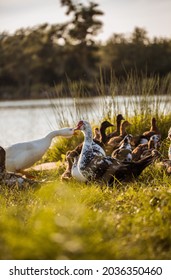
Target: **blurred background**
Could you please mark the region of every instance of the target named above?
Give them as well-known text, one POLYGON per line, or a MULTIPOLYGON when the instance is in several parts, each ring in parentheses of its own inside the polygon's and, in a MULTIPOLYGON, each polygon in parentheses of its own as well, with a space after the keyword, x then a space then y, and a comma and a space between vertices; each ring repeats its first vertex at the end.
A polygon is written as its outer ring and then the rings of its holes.
POLYGON ((97 95, 97 90, 93 83, 100 80, 102 75, 106 85, 111 83, 111 70, 117 78, 125 78, 130 73, 136 72, 136 75, 150 77, 156 75, 162 77, 168 74, 171 70, 171 19, 170 15, 171 7, 171 0, 165 0, 161 1, 157 0, 146 1, 148 0, 123 0, 119 1, 111 0, 88 1, 62 0, 43 0, 39 1, 28 0, 24 1, 18 0, 0 0, 0 7, 0 99, 19 99, 44 98, 49 91, 53 91, 55 86, 58 95, 62 91, 62 96, 71 96, 71 91, 68 87, 71 81, 80 82, 85 85, 90 95, 97 95), (63 86, 65 90, 61 90, 63 86))
MULTIPOLYGON (((60 126, 75 124, 79 119, 84 118, 96 122, 105 117, 111 118, 118 113, 131 114, 132 107, 127 104, 123 104, 123 100, 115 97, 147 95, 167 95, 164 104, 170 105, 171 79, 171 19, 170 15, 171 7, 171 0, 119 0, 101 0, 97 1, 77 0, 0 0, 0 111, 1 145, 6 145, 16 142, 37 138, 60 126), (105 99, 112 96, 116 98, 105 99), (85 100, 80 102, 80 98, 85 100)), ((140 113, 145 110, 140 107, 140 113)))

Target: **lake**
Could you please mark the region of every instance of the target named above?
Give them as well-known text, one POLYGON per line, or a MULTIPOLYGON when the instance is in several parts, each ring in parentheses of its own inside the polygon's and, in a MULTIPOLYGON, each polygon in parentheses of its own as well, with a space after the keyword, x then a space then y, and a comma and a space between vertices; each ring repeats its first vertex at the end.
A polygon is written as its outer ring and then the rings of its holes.
POLYGON ((19 142, 28 141, 44 137, 48 133, 53 130, 58 129, 61 127, 70 126, 75 126, 80 119, 85 119, 98 124, 108 111, 111 117, 121 112, 124 116, 127 114, 135 114, 134 109, 141 110, 141 103, 144 103, 155 112, 155 106, 160 106, 160 110, 165 114, 169 112, 170 114, 171 100, 171 96, 149 97, 144 98, 138 97, 121 96, 113 98, 107 97, 96 97, 77 100, 72 98, 49 100, 51 99, 35 100, 11 101, 0 101, 0 145, 3 147, 19 142))

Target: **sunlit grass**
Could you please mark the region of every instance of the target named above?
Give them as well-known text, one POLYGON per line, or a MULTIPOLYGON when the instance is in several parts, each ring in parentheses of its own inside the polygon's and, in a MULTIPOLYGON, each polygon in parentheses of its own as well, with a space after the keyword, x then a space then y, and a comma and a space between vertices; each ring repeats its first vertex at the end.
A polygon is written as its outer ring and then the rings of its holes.
MULTIPOLYGON (((56 161, 56 169, 52 171, 31 171, 36 180, 46 180, 39 189, 32 189, 20 190, 16 187, 11 189, 0 185, 0 259, 171 259, 171 190, 170 185, 171 179, 158 164, 148 167, 136 181, 109 188, 95 184, 85 184, 76 182, 72 180, 68 182, 61 182, 60 177, 65 168, 65 155, 68 150, 72 149, 83 140, 83 136, 79 134, 69 139, 59 137, 43 158, 42 162, 47 161, 56 161)), ((160 150, 163 156, 167 157, 169 142, 166 138, 168 130, 171 125, 170 100, 168 92, 168 79, 161 84, 157 80, 135 81, 131 76, 127 82, 121 85, 118 81, 114 80, 110 87, 110 97, 105 94, 106 87, 102 80, 97 86, 99 91, 98 99, 91 100, 98 110, 98 118, 93 114, 89 114, 88 107, 83 111, 79 106, 79 102, 83 97, 82 88, 72 84, 71 93, 74 88, 82 92, 77 96, 73 95, 73 105, 69 121, 61 108, 64 100, 57 104, 52 100, 54 114, 60 113, 61 126, 74 125, 82 118, 88 119, 93 126, 99 126, 101 121, 107 119, 116 124, 116 115, 121 112, 132 124, 128 131, 135 136, 150 128, 151 117, 156 117, 159 128, 162 134, 162 144, 160 150), (117 96, 120 90, 129 97, 117 96), (163 98, 159 93, 167 93, 163 98), (137 89, 139 94, 135 97, 137 89), (163 88, 163 92, 158 91, 163 88)))
POLYGON ((1 259, 170 259, 171 247, 171 228, 170 224, 171 214, 171 200, 170 179, 164 175, 159 178, 155 179, 155 166, 152 174, 149 168, 141 177, 139 181, 111 189, 92 185, 79 184, 73 181, 69 182, 60 182, 58 177, 52 184, 45 184, 37 191, 30 190, 22 191, 15 189, 11 190, 3 188, 1 189, 0 204, 0 227, 1 231, 0 252, 1 259), (149 180, 149 173, 151 177, 149 180))

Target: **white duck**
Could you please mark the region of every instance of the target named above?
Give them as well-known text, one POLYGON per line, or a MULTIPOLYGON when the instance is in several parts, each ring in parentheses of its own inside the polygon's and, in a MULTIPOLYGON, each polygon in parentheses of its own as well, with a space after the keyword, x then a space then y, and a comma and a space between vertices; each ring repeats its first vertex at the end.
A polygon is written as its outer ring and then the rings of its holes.
POLYGON ((4 185, 8 187, 14 187, 16 186, 22 189, 23 188, 31 186, 34 187, 38 187, 40 182, 34 181, 27 178, 25 178, 17 174, 10 172, 6 172, 5 166, 6 154, 5 150, 1 147, 0 148, 0 184, 4 185))
POLYGON ((98 157, 102 158, 106 157, 106 155, 104 151, 100 146, 95 144, 93 140, 93 135, 91 127, 88 121, 79 121, 78 125, 76 126, 75 130, 81 130, 84 135, 84 140, 80 156, 75 160, 72 171, 72 175, 76 180, 85 182, 91 180, 94 176, 92 169, 93 169, 91 162, 94 158, 98 157))
MULTIPOLYGON (((82 182, 86 182, 87 180, 86 176, 83 174, 81 169, 84 168, 80 163, 80 162, 86 164, 87 161, 90 160, 91 157, 100 156, 104 156, 106 155, 105 152, 102 147, 97 144, 93 141, 93 135, 91 127, 89 123, 85 121, 80 121, 75 129, 75 130, 79 130, 83 125, 84 129, 81 129, 85 137, 85 140, 82 147, 81 154, 76 156, 74 156, 74 160, 71 171, 72 177, 77 180, 82 182), (86 151, 86 153, 83 152, 86 151), (81 166, 83 167, 81 168, 80 168, 81 166), (90 159, 89 157, 90 154, 90 159)), ((72 158, 72 153, 73 155, 72 151, 68 156, 68 158, 72 158)))
POLYGON ((61 136, 68 137, 73 135, 74 133, 74 129, 72 128, 61 128, 63 129, 56 130, 51 132, 43 138, 27 142, 18 143, 5 148, 6 154, 6 169, 7 171, 24 173, 23 170, 30 167, 35 163, 41 159, 50 146, 53 138, 57 136, 61 136))

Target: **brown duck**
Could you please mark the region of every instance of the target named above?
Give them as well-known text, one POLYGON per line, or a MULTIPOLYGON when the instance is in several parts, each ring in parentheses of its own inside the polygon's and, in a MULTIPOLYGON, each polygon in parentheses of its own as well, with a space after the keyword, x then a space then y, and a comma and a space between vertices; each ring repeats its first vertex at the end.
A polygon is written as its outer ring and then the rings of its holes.
POLYGON ((155 135, 156 134, 161 136, 161 134, 157 126, 157 123, 156 118, 153 117, 151 121, 151 126, 150 130, 143 133, 143 137, 144 136, 149 140, 151 136, 155 135))
POLYGON ((134 150, 133 148, 132 154, 133 160, 135 160, 136 161, 145 156, 147 156, 151 154, 152 150, 156 149, 157 150, 159 149, 160 145, 160 136, 158 135, 155 135, 151 136, 149 141, 148 142, 143 144, 139 144, 134 150))
POLYGON ((109 134, 106 134, 106 130, 108 127, 112 127, 114 125, 112 124, 108 121, 104 121, 101 125, 100 128, 100 132, 101 136, 100 140, 104 145, 110 138, 109 134))
POLYGON ((145 150, 146 152, 148 149, 148 144, 144 143, 146 144, 140 144, 135 148, 133 149, 132 154, 132 160, 135 161, 136 161, 140 160, 141 157, 145 150))
POLYGON ((132 151, 131 142, 132 136, 133 135, 129 134, 124 137, 124 138, 121 142, 119 148, 114 150, 111 156, 113 158, 119 159, 121 161, 132 161, 132 151))
POLYGON ((120 129, 122 120, 125 120, 122 115, 123 114, 118 114, 116 118, 116 130, 113 132, 109 134, 108 133, 108 137, 109 139, 113 137, 121 135, 120 134, 120 129))
POLYGON ((100 131, 98 127, 97 126, 94 130, 94 138, 92 138, 96 141, 100 141, 101 135, 100 136, 100 131))
POLYGON ((124 138, 127 134, 126 129, 132 124, 127 121, 125 121, 121 124, 120 131, 120 135, 118 136, 113 137, 109 140, 105 146, 105 150, 107 155, 111 155, 112 151, 118 148, 120 143, 124 138))

